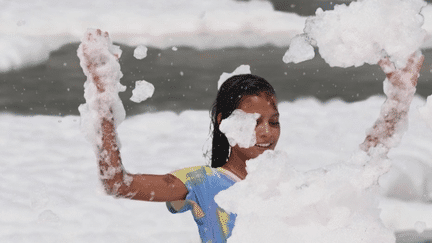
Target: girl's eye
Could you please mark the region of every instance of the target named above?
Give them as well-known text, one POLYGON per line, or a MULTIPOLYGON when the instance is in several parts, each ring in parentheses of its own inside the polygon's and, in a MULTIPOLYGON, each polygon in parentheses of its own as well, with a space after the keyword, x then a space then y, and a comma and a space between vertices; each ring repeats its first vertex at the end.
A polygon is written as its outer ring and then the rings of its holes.
POLYGON ((262 119, 257 119, 256 124, 257 127, 262 121, 262 119))
MULTIPOLYGON (((280 125, 279 121, 269 121, 268 124, 272 126, 279 126, 280 125)), ((258 120, 257 121, 256 126, 259 126, 260 125, 262 121, 258 120)))

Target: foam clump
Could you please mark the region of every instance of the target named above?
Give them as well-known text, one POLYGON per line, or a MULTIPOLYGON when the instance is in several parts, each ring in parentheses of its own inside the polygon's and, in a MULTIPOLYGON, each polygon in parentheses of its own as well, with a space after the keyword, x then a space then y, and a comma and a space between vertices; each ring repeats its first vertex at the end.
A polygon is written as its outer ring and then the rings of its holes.
POLYGON ((148 48, 146 46, 140 45, 136 47, 133 54, 134 57, 139 60, 143 59, 148 56, 147 55, 148 48))
POLYGON ((79 110, 81 117, 81 129, 87 138, 96 148, 101 146, 102 122, 103 119, 112 120, 117 127, 125 118, 125 112, 123 104, 117 93, 126 91, 126 87, 120 84, 120 79, 123 75, 118 60, 122 52, 118 46, 113 45, 108 33, 93 29, 88 29, 81 41, 82 41, 78 49, 77 53, 80 60, 80 64, 87 78, 84 84, 84 97, 87 103, 79 105, 79 110))
POLYGON ((313 59, 315 55, 315 52, 313 46, 312 46, 304 35, 298 35, 291 40, 291 42, 290 46, 288 50, 285 54, 283 58, 284 63, 291 63, 289 62, 298 63, 308 60, 313 59))
POLYGON ((238 145, 243 148, 248 148, 256 144, 256 139, 255 128, 257 123, 257 119, 261 116, 257 113, 247 113, 240 109, 235 109, 229 117, 221 121, 220 128, 219 126, 220 131, 224 133, 228 140, 231 147, 238 145))
POLYGON ((247 175, 246 179, 219 193, 215 198, 218 205, 226 210, 237 214, 236 223, 228 242, 291 242, 320 243, 347 242, 395 242, 394 234, 382 224, 379 215, 378 203, 376 199, 377 191, 376 180, 379 173, 374 175, 372 180, 368 173, 376 171, 377 166, 384 168, 381 172, 389 168, 389 161, 375 160, 364 153, 355 156, 354 161, 359 160, 363 163, 339 163, 306 172, 299 172, 289 165, 289 158, 284 152, 268 150, 258 157, 247 162, 247 175), (367 159, 368 163, 363 160, 367 159))
POLYGON ((426 104, 423 106, 418 108, 419 113, 422 118, 426 123, 429 127, 430 128, 432 129, 432 95, 430 96, 428 96, 427 99, 426 104))
POLYGON ((251 74, 250 67, 249 65, 241 65, 235 69, 232 73, 227 73, 223 72, 218 81, 218 90, 226 80, 233 76, 243 74, 251 74))
POLYGON ((423 233, 426 228, 426 223, 421 221, 417 221, 414 226, 417 233, 421 234, 422 233, 423 233))
POLYGON ((155 90, 154 85, 146 81, 142 80, 140 81, 136 81, 135 84, 135 88, 132 92, 132 97, 129 99, 134 102, 139 103, 151 97, 153 94, 155 90))
MULTIPOLYGON (((405 66, 410 55, 419 49, 425 40, 426 32, 422 27, 424 18, 420 13, 422 8, 427 5, 425 1, 421 0, 365 0, 363 1, 353 1, 348 5, 335 5, 334 10, 323 11, 321 8, 317 8, 316 15, 308 18, 305 25, 304 33, 319 50, 321 57, 331 66, 345 67, 354 66, 360 66, 366 63, 371 64, 375 64, 385 56, 389 56, 390 61, 394 62, 397 68, 401 68, 405 66)), ((304 48, 311 49, 306 44, 304 48)))

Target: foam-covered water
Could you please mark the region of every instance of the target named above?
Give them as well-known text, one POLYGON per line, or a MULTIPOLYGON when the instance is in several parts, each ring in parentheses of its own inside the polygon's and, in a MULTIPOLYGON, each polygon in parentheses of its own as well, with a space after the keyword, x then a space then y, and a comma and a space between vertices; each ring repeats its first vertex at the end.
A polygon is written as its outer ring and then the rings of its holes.
MULTIPOLYGON (((2 242, 117 242, 121 241, 172 242, 200 242, 195 223, 189 213, 173 215, 167 211, 163 203, 147 202, 115 199, 106 195, 100 185, 96 160, 92 148, 79 129, 79 117, 26 116, 1 115, 0 147, 2 162, 0 182, 0 227, 0 238, 2 242)), ((324 104, 312 98, 279 104, 281 128, 282 133, 277 149, 286 151, 290 157, 289 164, 298 170, 305 171, 346 160, 364 139, 365 130, 373 123, 384 100, 380 97, 372 97, 362 102, 348 103, 337 100, 324 104)), ((177 114, 170 112, 162 112, 134 116, 126 119, 117 130, 122 144, 122 157, 126 169, 133 173, 145 173, 164 174, 180 168, 209 163, 202 156, 211 146, 208 137, 210 121, 208 111, 187 111, 177 114)), ((395 231, 415 230, 417 221, 425 222, 427 230, 432 224, 432 207, 429 203, 431 190, 432 132, 419 116, 416 107, 423 106, 426 100, 416 97, 413 102, 410 114, 410 126, 400 145, 389 153, 392 164, 390 172, 381 178, 382 195, 380 199, 381 217, 386 226, 395 231)))
MULTIPOLYGON (((2 115, 0 120, 3 125, 1 140, 1 153, 6 162, 1 169, 0 203, 3 209, 0 216, 1 224, 0 239, 12 242, 57 242, 61 241, 80 242, 109 242, 145 240, 149 242, 199 242, 191 215, 169 215, 162 204, 116 200, 106 196, 99 188, 96 163, 91 146, 82 140, 82 135, 77 132, 78 118, 74 116, 60 118, 40 116, 29 117, 2 115)), ((250 2, 225 1, 221 3, 196 1, 161 7, 163 2, 137 2, 125 7, 120 3, 95 2, 83 10, 83 2, 73 1, 61 6, 54 3, 40 11, 46 13, 44 18, 31 14, 41 7, 41 2, 25 5, 9 2, 4 4, 3 39, 6 47, 0 59, 3 71, 35 64, 47 59, 49 52, 68 42, 76 40, 90 26, 110 31, 115 41, 132 45, 143 44, 178 51, 180 45, 206 49, 236 46, 258 46, 269 43, 278 46, 285 46, 304 23, 304 18, 293 14, 275 12, 267 2, 254 1, 250 2)), ((357 147, 364 137, 364 132, 375 119, 383 98, 373 97, 365 101, 349 104, 336 100, 323 104, 313 98, 280 104, 282 133, 278 148, 290 154, 290 166, 300 171, 323 167, 336 161, 345 161, 357 147)), ((123 147, 122 156, 126 169, 136 173, 163 173, 189 166, 203 164, 202 154, 210 146, 207 139, 209 122, 207 112, 197 111, 187 111, 179 114, 164 112, 136 116, 126 120, 119 130, 123 147)), ((381 217, 385 225, 395 231, 412 229, 420 232, 430 227, 430 206, 426 202, 431 201, 430 162, 430 131, 421 120, 416 109, 411 109, 411 125, 401 145, 389 154, 393 167, 380 181, 382 188, 380 203, 382 210, 381 217)), ((430 5, 422 11, 426 18, 425 29, 430 28, 430 5)), ((413 103, 417 106, 424 103, 423 99, 417 97, 413 103)), ((427 47, 431 36, 428 31, 423 47, 427 47)))
MULTIPOLYGON (((288 46, 291 38, 302 32, 306 18, 293 13, 275 11, 271 3, 264 1, 235 1, 231 0, 215 1, 209 0, 177 1, 174 5, 171 0, 158 1, 144 0, 135 0, 126 2, 114 1, 94 1, 90 4, 85 1, 63 1, 59 3, 53 0, 46 0, 33 2, 18 2, 2 1, 0 15, 2 22, 0 26, 0 71, 7 71, 39 63, 47 59, 50 51, 55 50, 65 44, 79 41, 86 28, 99 28, 109 32, 115 42, 134 46, 143 45, 164 48, 170 48, 174 46, 187 46, 203 49, 211 49, 238 46, 251 47, 269 44, 280 46, 288 46)), ((423 15, 426 17, 424 27, 428 32, 424 47, 432 47, 432 34, 432 8, 429 6, 423 10, 423 15)))

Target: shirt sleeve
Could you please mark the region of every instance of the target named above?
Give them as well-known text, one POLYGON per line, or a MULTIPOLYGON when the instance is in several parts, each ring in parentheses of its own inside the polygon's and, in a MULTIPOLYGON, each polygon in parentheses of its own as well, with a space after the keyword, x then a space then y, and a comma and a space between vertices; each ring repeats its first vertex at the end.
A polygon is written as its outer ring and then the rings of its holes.
POLYGON ((168 210, 172 213, 179 213, 191 210, 195 218, 198 219, 204 217, 205 214, 201 208, 199 204, 200 195, 198 195, 200 190, 199 188, 203 186, 206 179, 206 174, 212 173, 210 168, 208 168, 205 166, 197 166, 195 167, 190 167, 178 170, 171 173, 183 182, 188 190, 185 200, 176 201, 170 202, 166 202, 168 210))

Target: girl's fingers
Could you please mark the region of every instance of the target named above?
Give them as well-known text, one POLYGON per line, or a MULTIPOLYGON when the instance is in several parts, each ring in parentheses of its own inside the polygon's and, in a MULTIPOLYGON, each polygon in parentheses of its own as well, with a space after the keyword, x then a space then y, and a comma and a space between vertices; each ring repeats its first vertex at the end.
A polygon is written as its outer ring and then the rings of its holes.
POLYGON ((419 72, 420 72, 424 60, 424 56, 416 52, 409 57, 407 64, 403 69, 396 69, 395 65, 390 61, 388 57, 381 59, 378 63, 386 75, 390 82, 395 83, 404 83, 401 77, 405 74, 410 74, 411 76, 410 80, 412 85, 416 87, 419 72))
POLYGON ((414 63, 414 71, 415 73, 419 73, 423 64, 425 57, 422 55, 420 55, 417 59, 416 57, 416 61, 414 63))
POLYGON ((417 56, 415 62, 413 57, 413 64, 411 64, 412 67, 406 72, 412 72, 411 82, 413 86, 416 86, 417 84, 417 82, 422 65, 424 61, 424 56, 422 55, 421 54, 418 58, 417 56))
POLYGON ((386 58, 380 60, 378 63, 381 68, 384 72, 384 73, 388 74, 394 72, 396 69, 394 65, 387 56, 386 58))
POLYGON ((416 53, 413 53, 408 60, 407 64, 406 65, 402 70, 402 71, 406 72, 410 72, 412 69, 414 65, 416 57, 416 53))

